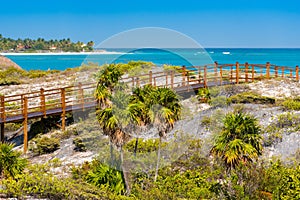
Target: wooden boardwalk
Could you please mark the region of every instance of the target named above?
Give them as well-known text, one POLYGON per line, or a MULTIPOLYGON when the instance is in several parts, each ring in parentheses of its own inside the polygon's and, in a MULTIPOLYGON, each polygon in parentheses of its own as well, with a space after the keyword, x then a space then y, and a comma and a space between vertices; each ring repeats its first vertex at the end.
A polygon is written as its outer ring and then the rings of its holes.
MULTIPOLYGON (((154 73, 150 72, 142 75, 123 78, 121 81, 128 84, 131 87, 142 87, 147 84, 150 84, 157 87, 167 87, 171 88, 179 94, 197 91, 199 88, 242 83, 253 82, 257 80, 276 78, 288 78, 299 82, 299 66, 293 68, 284 66, 273 65, 269 63, 263 64, 242 64, 238 63, 232 64, 221 64, 215 63, 210 65, 189 67, 191 68, 187 69, 183 66, 181 70, 154 73)), ((79 84, 63 88, 47 89, 43 88, 34 92, 8 96, 0 96, 0 107, 1 141, 4 141, 4 124, 11 122, 23 122, 24 142, 24 150, 26 153, 28 141, 27 130, 28 119, 40 118, 55 115, 61 115, 61 128, 65 130, 65 119, 66 113, 76 111, 96 108, 96 102, 94 96, 94 91, 97 83, 89 83, 85 84, 77 83, 79 84)))

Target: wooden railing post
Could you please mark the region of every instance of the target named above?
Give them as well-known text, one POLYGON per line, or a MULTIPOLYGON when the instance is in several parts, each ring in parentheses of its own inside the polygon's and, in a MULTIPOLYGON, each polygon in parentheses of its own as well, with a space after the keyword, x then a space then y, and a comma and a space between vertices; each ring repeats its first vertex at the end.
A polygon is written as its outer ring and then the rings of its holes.
POLYGON ((296 71, 296 81, 299 81, 299 66, 297 65, 295 69, 296 71))
POLYGON ((182 83, 183 81, 182 85, 185 86, 186 78, 186 67, 184 66, 182 66, 182 79, 183 77, 182 83))
POLYGON ((45 97, 44 90, 42 87, 40 90, 40 110, 43 114, 45 118, 46 116, 46 112, 45 97))
POLYGON ((275 78, 279 77, 278 76, 278 66, 275 66, 275 78))
POLYGON ((233 76, 233 68, 231 64, 230 66, 230 84, 232 82, 233 76))
POLYGON ((187 88, 189 93, 190 89, 189 85, 190 79, 189 74, 187 74, 187 88))
POLYGON ((0 96, 0 109, 1 115, 0 115, 2 123, 1 121, 1 135, 0 133, 1 138, 1 142, 4 142, 4 126, 5 122, 4 124, 5 120, 5 107, 4 96, 0 96))
POLYGON ((65 95, 65 88, 61 88, 61 106, 62 112, 61 116, 62 122, 61 128, 63 132, 65 129, 66 122, 65 120, 66 114, 66 110, 65 95))
POLYGON ((132 79, 132 87, 136 86, 135 85, 135 81, 134 77, 130 78, 132 79))
POLYGON ((168 72, 166 72, 166 87, 168 87, 168 72))
POLYGON ((236 84, 239 84, 239 62, 236 62, 236 84))
POLYGON ((0 129, 1 127, 1 131, 0 138, 1 136, 0 140, 1 138, 0 142, 2 142, 3 144, 4 140, 4 123, 5 125, 4 121, 2 124, 1 122, 1 126, 0 129))
POLYGON ((171 71, 171 87, 173 90, 174 86, 174 71, 171 71))
POLYGON ((205 66, 204 69, 204 86, 206 89, 207 85, 207 66, 205 66))
POLYGON ((154 87, 156 87, 156 77, 153 78, 154 83, 154 87))
POLYGON ((270 62, 267 62, 266 65, 266 78, 269 79, 270 79, 270 62))
POLYGON ((290 69, 290 78, 293 78, 293 71, 294 70, 290 69))
POLYGON ((217 80, 218 74, 217 72, 218 72, 217 66, 218 68, 218 63, 216 60, 214 63, 214 76, 215 78, 214 79, 217 84, 217 80))
POLYGON ((201 81, 201 74, 200 65, 198 68, 198 82, 200 85, 201 81))
POLYGON ((136 79, 136 86, 139 87, 140 87, 140 80, 138 76, 136 79))
POLYGON ((247 84, 248 82, 248 71, 249 65, 247 61, 245 64, 245 80, 247 84))
POLYGON ((285 68, 283 67, 281 68, 282 74, 282 78, 284 78, 284 76, 285 68))
POLYGON ((152 85, 152 79, 153 75, 152 71, 149 71, 149 84, 152 85))
POLYGON ((220 66, 220 85, 222 85, 222 77, 223 75, 222 66, 220 66))
POLYGON ((255 69, 253 64, 252 66, 252 82, 254 82, 255 76, 255 69))
POLYGON ((28 148, 28 99, 25 95, 23 98, 23 115, 24 119, 23 124, 23 131, 24 139, 23 137, 24 149, 24 153, 26 153, 28 148))
POLYGON ((4 123, 5 121, 6 116, 5 113, 5 97, 4 96, 0 96, 0 106, 1 118, 4 123))
POLYGON ((83 112, 84 110, 84 92, 82 87, 82 83, 80 81, 78 85, 79 90, 79 94, 80 102, 82 109, 83 112))

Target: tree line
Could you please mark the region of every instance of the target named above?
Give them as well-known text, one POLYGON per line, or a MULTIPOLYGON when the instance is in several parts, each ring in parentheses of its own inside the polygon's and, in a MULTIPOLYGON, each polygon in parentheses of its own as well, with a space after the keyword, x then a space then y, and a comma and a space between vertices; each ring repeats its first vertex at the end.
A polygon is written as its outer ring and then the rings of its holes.
POLYGON ((70 38, 57 40, 58 39, 45 40, 44 38, 32 39, 28 38, 22 39, 18 38, 18 39, 7 38, 2 36, 2 34, 0 34, 0 51, 5 52, 36 52, 40 51, 57 52, 63 51, 64 52, 76 52, 89 51, 93 51, 94 42, 90 41, 86 44, 80 41, 76 42, 72 42, 70 38))

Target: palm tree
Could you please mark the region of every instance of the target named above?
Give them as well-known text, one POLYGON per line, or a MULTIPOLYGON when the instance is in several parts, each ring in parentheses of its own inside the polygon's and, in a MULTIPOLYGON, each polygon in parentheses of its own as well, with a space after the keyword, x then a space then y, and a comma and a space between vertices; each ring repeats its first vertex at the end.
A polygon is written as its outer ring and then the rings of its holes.
POLYGON ((99 107, 96 113, 99 124, 103 131, 103 133, 109 137, 111 146, 111 162, 114 162, 112 144, 118 148, 120 152, 120 157, 126 191, 129 195, 130 191, 129 183, 127 175, 124 164, 123 151, 123 146, 130 137, 130 133, 133 129, 132 125, 139 123, 139 119, 136 114, 136 104, 130 104, 130 100, 131 96, 127 91, 126 85, 120 84, 119 81, 123 73, 120 70, 117 64, 110 64, 100 71, 97 77, 98 79, 97 87, 95 92, 95 96, 98 102, 99 107))
POLYGON ((229 169, 235 168, 238 164, 243 163, 251 162, 255 159, 262 154, 262 146, 261 141, 260 128, 257 123, 257 121, 254 117, 247 115, 243 113, 230 113, 225 116, 223 129, 220 134, 216 137, 214 145, 211 150, 211 154, 218 157, 222 159, 226 167, 229 169))
POLYGON ((157 180, 159 164, 161 152, 161 140, 166 137, 166 134, 172 130, 176 121, 180 120, 181 110, 182 108, 179 102, 179 100, 178 96, 172 89, 168 88, 158 88, 153 94, 153 99, 157 100, 155 101, 156 105, 153 105, 152 110, 153 116, 152 114, 154 125, 157 127, 159 136, 159 145, 158 152, 157 161, 154 180, 156 181, 157 180))
POLYGON ((4 175, 13 177, 13 178, 18 174, 19 174, 23 171, 26 166, 27 162, 27 160, 23 158, 21 158, 21 153, 13 150, 14 145, 12 144, 4 143, 0 143, 0 178, 4 175))

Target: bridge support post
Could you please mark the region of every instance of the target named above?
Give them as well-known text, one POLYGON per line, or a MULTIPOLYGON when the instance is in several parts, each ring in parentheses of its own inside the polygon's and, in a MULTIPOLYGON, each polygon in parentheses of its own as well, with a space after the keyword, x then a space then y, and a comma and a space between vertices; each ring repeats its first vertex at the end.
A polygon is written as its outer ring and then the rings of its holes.
POLYGON ((174 71, 171 71, 171 87, 173 90, 174 86, 174 71))
POLYGON ((45 97, 44 90, 42 87, 40 90, 40 109, 44 116, 45 118, 46 116, 46 112, 45 97))
POLYGON ((1 141, 3 144, 4 140, 4 123, 1 123, 1 141))
POLYGON ((255 78, 254 75, 255 77, 255 72, 254 65, 252 65, 252 81, 253 83, 255 78))
POLYGON ((83 112, 84 110, 84 92, 82 87, 82 83, 80 82, 78 86, 79 90, 79 96, 82 109, 83 112))
POLYGON ((278 66, 275 66, 275 78, 279 77, 278 76, 278 66))
POLYGON ((1 138, 0 138, 2 143, 3 141, 4 143, 4 130, 5 114, 5 107, 4 96, 0 96, 0 116, 2 120, 1 126, 0 129, 1 127, 1 132, 0 134, 1 138))
POLYGON ((184 66, 182 66, 182 75, 183 81, 182 82, 184 83, 182 83, 184 87, 186 84, 186 76, 187 72, 186 71, 186 67, 184 66))
POLYGON ((168 87, 168 72, 166 72, 166 87, 168 87))
POLYGON ((152 79, 153 75, 152 71, 149 71, 149 84, 152 85, 152 79))
POLYGON ((247 61, 245 64, 245 80, 247 84, 248 82, 248 71, 249 65, 247 61))
POLYGON ((204 86, 206 89, 207 85, 207 66, 205 66, 204 69, 204 86))
POLYGON ((63 132, 65 130, 65 126, 66 122, 65 123, 66 111, 65 94, 65 88, 61 88, 61 100, 62 112, 61 116, 62 122, 61 128, 63 132))
POLYGON ((217 69, 218 65, 218 63, 216 60, 214 63, 214 74, 215 80, 214 80, 217 84, 218 78, 218 67, 217 69))
POLYGON ((220 66, 220 85, 222 85, 222 77, 223 75, 222 66, 220 66))
POLYGON ((296 81, 299 81, 299 66, 296 66, 296 81))
POLYGON ((270 79, 270 62, 267 62, 266 65, 266 78, 269 79, 270 79))
POLYGON ((23 124, 23 134, 24 138, 23 142, 24 146, 24 153, 26 153, 28 148, 28 99, 25 95, 25 97, 23 97, 23 115, 24 119, 23 124))
POLYGON ((239 84, 239 62, 236 62, 236 84, 239 84))

